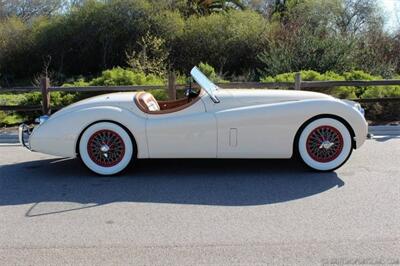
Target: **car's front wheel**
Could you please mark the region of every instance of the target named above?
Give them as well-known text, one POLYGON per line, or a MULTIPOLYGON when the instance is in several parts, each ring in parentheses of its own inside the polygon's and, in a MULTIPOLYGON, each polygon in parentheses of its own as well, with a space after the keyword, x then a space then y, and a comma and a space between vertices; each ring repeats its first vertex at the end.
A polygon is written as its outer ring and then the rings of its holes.
POLYGON ((99 122, 88 127, 83 133, 80 139, 79 146, 79 153, 82 160, 87 167, 94 172, 101 175, 113 175, 121 172, 130 164, 135 154, 134 150, 134 146, 131 138, 124 128, 118 125, 110 122, 99 122))
POLYGON ((336 169, 343 165, 351 155, 352 149, 352 142, 351 135, 347 127, 341 122, 332 118, 322 118, 315 120, 305 126, 300 135, 298 142, 298 150, 301 158, 304 163, 315 170, 324 171, 331 171, 336 169))

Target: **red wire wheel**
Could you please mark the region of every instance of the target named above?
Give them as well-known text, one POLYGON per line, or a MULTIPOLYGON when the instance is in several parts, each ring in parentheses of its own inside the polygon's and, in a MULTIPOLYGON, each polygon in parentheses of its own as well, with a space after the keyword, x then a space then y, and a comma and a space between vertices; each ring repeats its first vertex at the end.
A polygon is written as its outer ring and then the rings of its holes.
POLYGON ((93 162, 100 166, 105 167, 111 167, 116 165, 121 162, 124 157, 125 153, 125 144, 121 136, 115 132, 111 130, 101 130, 94 133, 90 138, 87 144, 87 149, 89 156, 93 162))
POLYGON ((307 151, 310 157, 314 160, 318 162, 325 163, 330 162, 336 159, 341 153, 343 149, 344 143, 342 135, 339 130, 331 126, 324 125, 316 128, 310 133, 307 139, 306 145, 307 151))

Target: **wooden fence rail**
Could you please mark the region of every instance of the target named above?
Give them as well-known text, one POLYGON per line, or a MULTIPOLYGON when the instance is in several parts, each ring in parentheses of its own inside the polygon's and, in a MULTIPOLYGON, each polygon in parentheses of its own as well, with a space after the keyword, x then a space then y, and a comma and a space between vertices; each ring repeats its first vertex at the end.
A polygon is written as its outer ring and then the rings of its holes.
MULTIPOLYGON (((9 106, 0 106, 0 111, 35 111, 42 110, 42 114, 50 114, 50 96, 52 91, 76 92, 104 92, 127 91, 139 91, 157 89, 167 89, 168 95, 170 99, 176 99, 176 91, 185 87, 183 84, 175 84, 175 73, 169 73, 168 78, 168 84, 165 86, 137 85, 139 86, 101 86, 73 87, 53 87, 51 86, 48 78, 43 78, 41 81, 40 87, 24 87, 0 88, 0 93, 7 92, 15 92, 20 93, 37 91, 42 93, 42 100, 41 105, 9 106)), ((246 89, 269 88, 269 89, 278 88, 286 88, 298 90, 304 89, 329 88, 344 86, 366 87, 369 86, 387 86, 400 85, 400 80, 384 80, 364 81, 360 80, 348 81, 302 81, 300 73, 296 73, 295 82, 269 82, 265 83, 259 82, 238 82, 222 83, 216 84, 222 88, 237 89, 241 88, 246 89)), ((391 102, 396 101, 400 102, 400 97, 395 97, 393 98, 354 99, 353 100, 366 103, 377 102, 391 102)), ((55 110, 61 108, 56 106, 55 110)))

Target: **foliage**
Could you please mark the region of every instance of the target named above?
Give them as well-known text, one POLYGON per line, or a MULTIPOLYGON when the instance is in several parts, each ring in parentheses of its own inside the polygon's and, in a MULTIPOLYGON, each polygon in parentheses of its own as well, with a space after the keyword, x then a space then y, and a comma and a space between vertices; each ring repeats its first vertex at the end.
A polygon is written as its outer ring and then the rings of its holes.
POLYGON ((134 72, 134 71, 118 67, 110 70, 103 71, 101 76, 90 81, 89 84, 95 86, 106 86, 129 85, 164 85, 164 80, 158 77, 153 74, 149 74, 147 75, 142 72, 134 72))
MULTIPOLYGON (((165 39, 166 45, 170 45, 176 34, 182 31, 183 21, 179 13, 170 11, 159 12, 146 0, 117 0, 108 2, 87 1, 80 7, 72 10, 64 15, 60 15, 48 19, 38 18, 28 24, 23 22, 20 31, 7 31, 8 36, 14 32, 21 32, 14 43, 5 44, 13 50, 6 54, 5 58, 0 61, 0 72, 13 76, 15 80, 41 72, 43 65, 43 58, 51 57, 50 69, 63 74, 63 76, 84 75, 95 75, 103 70, 116 66, 126 66, 126 51, 134 51, 139 52, 141 48, 139 44, 140 40, 149 30, 152 35, 165 39), (21 48, 14 48, 15 43, 23 45, 27 40, 29 45, 25 45, 21 48), (16 60, 17 55, 21 53, 21 61, 16 60), (6 67, 6 71, 1 71, 6 67)), ((3 39, 9 39, 7 35, 3 39)))
POLYGON ((227 11, 231 9, 244 9, 244 5, 241 0, 189 0, 187 1, 186 12, 187 14, 206 15, 217 12, 227 11))
POLYGON ((266 43, 265 34, 267 24, 262 16, 252 11, 239 11, 233 10, 225 13, 215 13, 205 17, 192 16, 187 19, 183 34, 175 40, 171 54, 173 61, 173 66, 179 70, 186 72, 190 70, 194 65, 197 65, 201 62, 206 62, 215 67, 219 75, 231 74, 241 74, 247 70, 252 69, 259 64, 255 55, 261 52, 266 43))
POLYGON ((17 125, 22 123, 25 121, 25 117, 24 117, 19 114, 15 114, 5 115, 5 113, 4 112, 0 112, 0 125, 17 125))
MULTIPOLYGON (((144 73, 118 67, 112 69, 103 71, 100 76, 89 81, 84 81, 86 80, 80 78, 75 81, 63 84, 63 86, 67 87, 76 86, 82 87, 89 86, 109 86, 150 85, 166 85, 166 80, 162 77, 151 74, 147 75, 144 73)), ((65 99, 71 103, 79 99, 84 98, 90 96, 86 93, 76 94, 66 93, 68 94, 60 95, 61 99, 65 99)), ((155 97, 160 100, 165 100, 167 96, 164 90, 151 90, 155 97)), ((52 95, 52 103, 53 101, 53 93, 52 95)))
POLYGON ((29 47, 31 43, 29 36, 27 36, 28 27, 22 20, 18 18, 13 17, 9 19, 4 21, 0 21, 0 72, 2 73, 2 77, 3 83, 8 84, 9 77, 16 73, 24 71, 30 72, 30 64, 26 64, 26 55, 29 54, 29 47))
POLYGON ((214 82, 219 83, 228 82, 220 77, 220 76, 216 74, 214 67, 206 63, 200 62, 198 66, 201 72, 203 72, 208 78, 214 82))
MULTIPOLYGON (((360 98, 370 98, 393 97, 400 97, 400 86, 389 86, 355 87, 343 86, 345 87, 327 88, 321 92, 327 93, 339 98, 345 98, 349 99, 360 98)), ((353 71, 345 72, 341 75, 331 71, 326 72, 322 74, 318 72, 310 70, 305 71, 300 71, 302 80, 309 81, 322 81, 326 80, 335 81, 341 81, 345 80, 349 81, 354 80, 378 80, 383 78, 380 76, 376 76, 360 71, 353 71)), ((261 82, 295 82, 295 72, 291 72, 289 73, 285 73, 274 76, 265 76, 260 79, 261 82)))
POLYGON ((332 25, 335 19, 335 1, 286 1, 285 7, 280 7, 281 12, 279 17, 274 17, 273 28, 269 33, 270 37, 270 43, 258 57, 264 66, 258 70, 263 75, 274 75, 287 72, 298 71, 305 69, 313 69, 320 72, 325 72, 330 70, 340 72, 350 69, 351 63, 351 51, 354 49, 352 39, 345 36, 339 37, 338 33, 332 25))
POLYGON ((0 125, 7 125, 3 122, 4 120, 7 116, 7 114, 5 112, 1 111, 0 112, 0 125))
POLYGON ((84 80, 86 79, 82 78, 79 78, 75 80, 72 80, 74 79, 68 81, 68 83, 65 83, 61 86, 66 87, 83 87, 91 85, 89 84, 90 83, 84 80))
POLYGON ((370 87, 365 90, 361 96, 363 98, 375 98, 394 97, 400 97, 400 86, 394 86, 392 87, 370 87))
MULTIPOLYGON (((25 101, 26 101, 27 97, 28 94, 19 94, 3 93, 5 94, 0 94, 0 105, 18 105, 25 101)), ((19 124, 23 122, 25 118, 25 116, 21 114, 12 113, 0 111, 0 125, 15 125, 19 124)))
POLYGON ((272 30, 268 32, 270 43, 258 57, 263 66, 258 70, 263 75, 276 75, 280 73, 296 71, 303 69, 313 69, 320 72, 335 71, 340 73, 354 69, 361 69, 370 73, 391 77, 398 70, 399 57, 395 51, 399 40, 383 30, 383 18, 375 1, 371 0, 358 1, 354 0, 334 0, 330 1, 308 0, 301 1, 295 0, 288 0, 280 2, 271 19, 272 30))
POLYGON ((135 85, 164 85, 166 81, 164 78, 151 74, 146 75, 145 73, 129 69, 125 69, 120 67, 115 68, 103 71, 101 75, 89 81, 79 78, 77 80, 62 84, 63 86, 68 87, 76 86, 80 87, 89 86, 112 86, 135 85))
POLYGON ((134 51, 130 53, 127 53, 127 64, 135 71, 142 72, 146 74, 151 74, 155 75, 160 76, 166 75, 167 71, 167 65, 168 53, 165 47, 165 40, 159 37, 151 36, 148 31, 141 39, 138 43, 141 49, 138 53, 134 51))
POLYGON ((184 0, 149 0, 149 2, 158 7, 156 9, 163 10, 168 9, 178 11, 186 18, 194 15, 199 16, 204 16, 208 15, 212 13, 219 13, 224 12, 235 9, 242 10, 246 8, 245 0, 184 0))
POLYGON ((304 28, 298 32, 281 40, 277 39, 271 42, 269 47, 259 54, 258 58, 262 62, 264 67, 260 69, 260 74, 275 75, 279 73, 298 71, 302 69, 314 69, 321 72, 325 72, 331 70, 340 72, 348 69, 350 64, 349 59, 349 53, 352 48, 350 43, 344 40, 339 39, 332 36, 321 36, 304 28))
POLYGON ((117 66, 126 67, 128 62, 138 71, 160 75, 167 66, 186 74, 194 66, 204 61, 215 67, 217 75, 229 77, 234 80, 257 79, 259 75, 263 76, 309 69, 313 69, 322 73, 329 71, 342 72, 358 69, 387 78, 400 72, 400 33, 390 34, 384 31, 381 12, 373 0, 334 0, 330 1, 312 0, 261 0, 263 8, 256 7, 256 1, 222 0, 124 0, 102 1, 98 0, 72 1, 55 0, 33 1, 1 1, 0 8, 0 42, 0 70, 3 86, 30 79, 42 71, 44 63, 50 60, 49 71, 54 73, 56 84, 63 84, 68 77, 82 75, 86 77, 95 76, 103 71, 117 66), (29 19, 18 11, 30 12, 29 19))
POLYGON ((24 0, 11 0, 13 1, 6 0, 2 0, 0 3, 0 19, 10 17, 18 17, 26 21, 38 16, 50 16, 56 12, 61 9, 62 5, 65 4, 65 0, 32 0, 28 1, 24 0))

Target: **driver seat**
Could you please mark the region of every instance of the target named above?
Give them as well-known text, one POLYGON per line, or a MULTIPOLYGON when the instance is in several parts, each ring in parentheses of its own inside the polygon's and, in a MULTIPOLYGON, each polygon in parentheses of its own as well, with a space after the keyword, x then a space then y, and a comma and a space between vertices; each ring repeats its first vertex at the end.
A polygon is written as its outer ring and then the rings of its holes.
POLYGON ((160 111, 160 107, 157 101, 152 94, 145 92, 141 92, 137 94, 136 99, 137 105, 138 105, 140 109, 144 110, 146 112, 151 112, 160 111))
POLYGON ((137 107, 142 111, 146 113, 153 114, 165 114, 180 111, 189 107, 193 105, 200 100, 201 96, 205 94, 202 89, 199 94, 194 98, 189 99, 185 98, 176 100, 166 101, 157 101, 151 93, 145 92, 138 92, 135 97, 135 102, 137 107))

